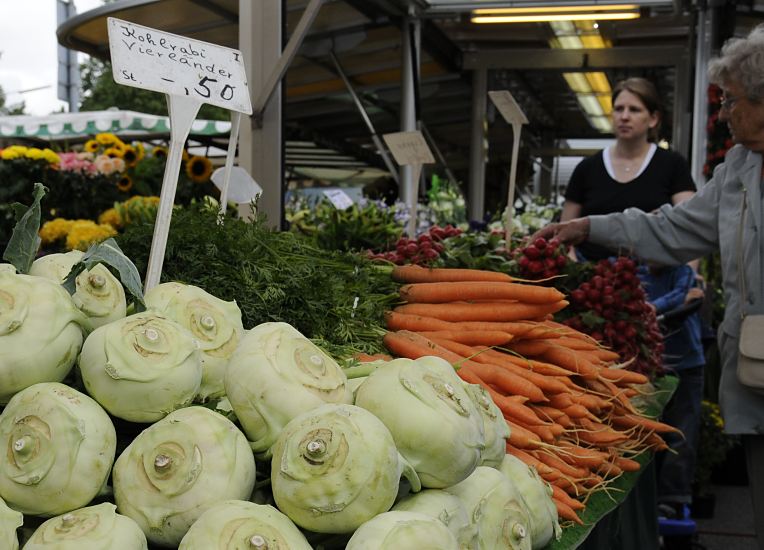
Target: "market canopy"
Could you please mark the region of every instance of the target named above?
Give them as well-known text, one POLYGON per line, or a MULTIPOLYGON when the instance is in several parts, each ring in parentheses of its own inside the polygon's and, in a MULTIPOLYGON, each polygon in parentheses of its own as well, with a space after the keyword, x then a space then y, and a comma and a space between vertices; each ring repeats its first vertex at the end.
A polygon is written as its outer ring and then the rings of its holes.
MULTIPOLYGON (((108 132, 128 136, 169 134, 170 128, 168 117, 137 112, 109 109, 110 110, 72 113, 59 113, 43 116, 20 115, 0 116, 0 139, 38 139, 52 141, 81 138, 99 133, 108 132)), ((195 120, 190 134, 198 136, 218 136, 227 134, 230 130, 231 121, 195 120)))

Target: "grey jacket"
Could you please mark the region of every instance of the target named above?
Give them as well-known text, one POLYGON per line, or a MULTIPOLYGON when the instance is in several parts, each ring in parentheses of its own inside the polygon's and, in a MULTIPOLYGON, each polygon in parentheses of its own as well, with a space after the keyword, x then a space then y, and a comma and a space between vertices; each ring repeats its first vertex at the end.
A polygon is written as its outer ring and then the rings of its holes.
POLYGON ((737 338, 739 334, 741 313, 764 313, 764 290, 762 272, 762 242, 759 237, 764 230, 762 206, 762 155, 736 145, 728 152, 724 163, 717 167, 711 180, 692 197, 676 206, 666 205, 653 214, 630 208, 623 213, 589 217, 591 222, 589 239, 593 242, 631 253, 643 259, 669 265, 678 265, 720 250, 725 301, 725 315, 721 329, 723 374, 720 392, 723 410, 729 408, 729 415, 725 413, 728 431, 735 433, 764 432, 764 398, 748 391, 737 382, 734 372, 737 356, 737 338), (741 295, 738 269, 744 269, 745 296, 741 295), (738 251, 738 242, 743 242, 742 251, 738 251), (732 401, 740 401, 739 408, 732 401))

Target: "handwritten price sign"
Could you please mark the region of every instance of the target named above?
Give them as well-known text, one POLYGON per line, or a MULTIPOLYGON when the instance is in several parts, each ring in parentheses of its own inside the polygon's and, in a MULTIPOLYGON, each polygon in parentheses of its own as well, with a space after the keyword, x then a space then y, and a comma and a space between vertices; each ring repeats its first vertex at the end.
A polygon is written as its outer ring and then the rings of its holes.
POLYGON ((252 108, 242 56, 240 51, 149 28, 131 22, 109 17, 108 30, 114 79, 119 84, 151 90, 177 96, 186 96, 195 100, 251 115, 252 108))

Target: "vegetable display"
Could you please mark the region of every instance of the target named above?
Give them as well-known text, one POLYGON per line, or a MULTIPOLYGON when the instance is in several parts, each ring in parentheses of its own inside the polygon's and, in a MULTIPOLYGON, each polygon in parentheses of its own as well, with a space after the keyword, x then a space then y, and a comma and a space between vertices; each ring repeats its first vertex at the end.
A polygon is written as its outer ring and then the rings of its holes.
POLYGON ((5 404, 17 392, 33 384, 41 382, 61 382, 74 365, 83 342, 83 328, 86 323, 85 317, 77 308, 69 295, 62 286, 46 278, 13 273, 3 269, 0 273, 0 404, 5 404))
POLYGON ((0 495, 9 506, 21 512, 46 517, 64 513, 87 505, 98 493, 106 481, 113 463, 116 449, 116 432, 106 412, 91 398, 67 386, 57 383, 39 383, 14 395, 0 416, 0 495))
POLYGON ((155 422, 176 409, 190 404, 198 392, 202 377, 202 368, 199 345, 190 332, 174 321, 155 312, 148 311, 129 316, 98 328, 89 335, 84 344, 79 359, 79 367, 86 390, 113 415, 132 422, 155 422))
POLYGON ((119 511, 137 523, 152 543, 168 547, 176 547, 194 522, 212 505, 227 500, 245 500, 250 497, 255 481, 256 468, 254 459, 244 436, 233 423, 218 413, 202 407, 194 406, 175 411, 141 432, 117 459, 113 471, 115 501, 119 511))
POLYGON ((439 358, 425 356, 417 360, 399 359, 388 362, 374 370, 356 392, 356 405, 370 411, 384 423, 390 431, 400 452, 413 467, 420 479, 423 487, 444 489, 468 477, 480 461, 485 442, 482 417, 449 363, 439 358))
POLYGON ((244 333, 241 312, 236 303, 223 301, 196 286, 177 283, 161 283, 147 292, 144 298, 147 307, 160 312, 189 330, 200 346, 202 370, 202 380, 198 395, 202 401, 221 397, 225 394, 224 383, 225 368, 244 333))
POLYGON ((234 548, 257 550, 312 550, 311 546, 300 531, 288 517, 272 506, 268 505, 261 505, 246 501, 230 500, 214 505, 201 515, 182 539, 178 550, 228 550, 234 548))
POLYGON ((406 477, 415 492, 421 488, 419 480, 413 469, 399 453, 389 431, 379 419, 364 409, 351 405, 327 404, 294 419, 286 426, 274 446, 271 467, 271 481, 274 499, 280 510, 288 515, 300 527, 320 533, 351 533, 363 523, 391 508, 397 495, 401 474, 406 477))
POLYGON ((468 514, 464 503, 457 497, 443 490, 435 489, 425 489, 418 493, 404 497, 393 506, 392 511, 398 511, 415 512, 427 515, 439 520, 449 529, 456 539, 460 549, 475 549, 477 545, 477 528, 468 514))
POLYGON ((71 296, 75 304, 88 318, 87 327, 89 331, 122 318, 126 317, 126 299, 124 289, 118 279, 102 264, 97 264, 89 270, 85 270, 75 278, 76 292, 71 296))
POLYGON ((477 524, 478 536, 478 549, 483 550, 502 548, 514 550, 530 550, 532 545, 529 514, 523 498, 518 489, 499 471, 493 468, 480 466, 467 479, 447 489, 448 492, 458 497, 463 503, 468 513, 477 524))
POLYGON ((47 278, 57 283, 62 284, 74 265, 82 259, 84 252, 77 250, 73 250, 65 253, 57 253, 49 254, 35 259, 30 268, 28 274, 47 278))
POLYGON ((346 546, 346 550, 382 550, 390 548, 401 550, 459 550, 458 542, 446 526, 438 520, 430 516, 414 512, 392 511, 378 515, 358 528, 346 546))
POLYGON ((24 546, 24 550, 102 550, 107 548, 111 550, 147 550, 147 539, 136 523, 129 518, 116 513, 116 506, 109 502, 78 509, 50 519, 38 527, 30 539, 24 546))
POLYGON ((23 525, 23 515, 9 508, 0 497, 0 544, 4 548, 11 550, 18 550, 19 547, 16 529, 23 525))
POLYGON ((290 325, 280 322, 262 323, 248 331, 238 348, 231 358, 226 371, 225 390, 235 413, 250 441, 254 451, 268 458, 270 449, 287 423, 299 415, 326 403, 351 403, 352 397, 345 375, 337 362, 290 325))

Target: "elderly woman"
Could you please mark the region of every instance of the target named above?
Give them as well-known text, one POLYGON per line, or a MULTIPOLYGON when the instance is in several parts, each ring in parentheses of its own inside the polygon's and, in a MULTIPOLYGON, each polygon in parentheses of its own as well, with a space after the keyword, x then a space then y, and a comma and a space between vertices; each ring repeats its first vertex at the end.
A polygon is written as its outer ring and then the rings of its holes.
POLYGON ((756 392, 738 378, 738 348, 742 317, 747 315, 764 313, 764 192, 764 171, 761 163, 764 153, 764 25, 758 25, 746 38, 729 40, 724 46, 719 57, 710 62, 708 71, 711 81, 722 87, 724 95, 720 119, 726 121, 736 144, 727 154, 724 163, 717 167, 711 180, 691 198, 675 206, 665 205, 654 215, 634 209, 618 214, 585 217, 545 227, 536 236, 554 236, 573 245, 587 240, 614 249, 628 250, 646 260, 669 265, 677 265, 719 250, 721 254, 724 295, 726 303, 725 316, 719 332, 722 367, 720 402, 727 432, 742 435, 745 444, 759 547, 764 550, 764 394, 756 392))

